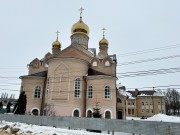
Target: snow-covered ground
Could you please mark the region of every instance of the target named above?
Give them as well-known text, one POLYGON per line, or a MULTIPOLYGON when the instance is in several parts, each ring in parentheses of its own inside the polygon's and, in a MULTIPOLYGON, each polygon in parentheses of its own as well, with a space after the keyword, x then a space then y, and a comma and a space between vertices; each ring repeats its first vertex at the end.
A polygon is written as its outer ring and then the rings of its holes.
POLYGON ((133 120, 131 119, 135 120, 139 120, 150 121, 158 121, 167 122, 171 122, 180 123, 180 117, 174 116, 170 116, 163 114, 159 114, 155 115, 146 119, 142 119, 137 117, 127 117, 127 120, 133 120))
MULTIPOLYGON (((22 123, 15 122, 11 122, 1 121, 0 124, 0 131, 6 132, 8 133, 12 132, 17 134, 18 135, 99 135, 105 135, 105 133, 95 133, 89 132, 82 130, 73 130, 58 128, 56 128, 44 126, 30 125, 22 123)), ((154 116, 147 119, 143 119, 132 117, 127 117, 128 120, 138 120, 151 121, 155 121, 172 122, 176 122, 180 123, 180 117, 170 116, 169 116, 162 114, 156 114, 158 115, 154 115, 154 116)), ((115 135, 130 135, 127 133, 115 133, 115 135)))

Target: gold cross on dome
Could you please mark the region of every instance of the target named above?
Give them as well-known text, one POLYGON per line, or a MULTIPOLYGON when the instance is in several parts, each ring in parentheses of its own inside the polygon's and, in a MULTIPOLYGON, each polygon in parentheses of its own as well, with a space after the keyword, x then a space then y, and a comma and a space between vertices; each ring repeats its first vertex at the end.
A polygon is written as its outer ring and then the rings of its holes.
POLYGON ((80 12, 80 17, 82 17, 82 11, 85 10, 81 7, 79 10, 80 12))
POLYGON ((106 36, 104 35, 106 30, 108 29, 104 28, 102 29, 103 31, 103 37, 106 36))
POLYGON ((58 40, 59 33, 61 33, 57 30, 56 35, 58 40))

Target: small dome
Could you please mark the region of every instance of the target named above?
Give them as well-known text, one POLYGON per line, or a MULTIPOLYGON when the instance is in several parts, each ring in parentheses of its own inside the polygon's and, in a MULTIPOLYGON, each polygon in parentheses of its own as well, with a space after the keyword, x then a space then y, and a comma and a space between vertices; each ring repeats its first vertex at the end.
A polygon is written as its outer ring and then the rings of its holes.
POLYGON ((80 18, 80 20, 72 26, 71 31, 72 34, 77 33, 83 33, 87 35, 89 34, 89 28, 82 20, 82 18, 80 18))
POLYGON ((61 44, 58 40, 58 39, 52 43, 52 46, 55 47, 61 47, 61 44))
POLYGON ((99 41, 99 45, 104 45, 108 46, 109 43, 108 40, 104 37, 99 41))

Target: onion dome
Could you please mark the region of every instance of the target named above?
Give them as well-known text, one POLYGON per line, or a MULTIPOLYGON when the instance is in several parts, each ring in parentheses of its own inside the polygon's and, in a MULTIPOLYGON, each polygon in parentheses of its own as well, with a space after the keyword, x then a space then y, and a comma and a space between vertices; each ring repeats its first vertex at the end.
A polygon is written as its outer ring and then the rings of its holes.
POLYGON ((99 45, 101 46, 105 45, 103 46, 108 46, 109 43, 107 39, 103 36, 103 38, 99 41, 99 45))
POLYGON ((79 9, 80 13, 80 20, 72 26, 71 31, 72 34, 78 33, 82 33, 88 35, 89 33, 89 28, 82 20, 82 11, 84 10, 82 7, 79 9))
POLYGON ((57 37, 56 42, 55 40, 52 44, 52 47, 57 47, 61 48, 61 44, 58 40, 58 37, 59 31, 55 32, 57 33, 57 37))
POLYGON ((88 35, 89 33, 89 27, 82 21, 82 17, 80 17, 80 20, 72 26, 71 31, 72 34, 78 33, 82 33, 88 35))
POLYGON ((103 30, 103 38, 99 41, 99 45, 102 46, 108 46, 109 43, 107 39, 106 39, 104 34, 106 29, 105 28, 101 29, 103 30))

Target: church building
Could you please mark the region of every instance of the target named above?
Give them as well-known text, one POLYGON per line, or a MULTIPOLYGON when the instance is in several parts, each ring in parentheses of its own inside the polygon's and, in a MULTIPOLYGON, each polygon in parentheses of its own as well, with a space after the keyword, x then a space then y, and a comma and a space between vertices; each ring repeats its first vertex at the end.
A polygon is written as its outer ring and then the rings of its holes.
POLYGON ((108 54, 108 48, 111 47, 105 37, 104 33, 105 29, 103 29, 103 35, 101 40, 97 44, 98 50, 92 47, 88 44, 90 31, 88 26, 83 22, 82 15, 82 9, 81 7, 80 19, 76 23, 72 25, 71 32, 71 44, 67 47, 63 49, 63 47, 58 39, 58 31, 57 34, 57 38, 52 44, 52 51, 45 54, 43 58, 41 59, 36 58, 28 64, 28 68, 29 72, 28 75, 20 76, 21 82, 21 91, 25 91, 27 97, 27 101, 26 112, 31 114, 38 115, 52 115, 61 116, 84 117, 91 117, 93 112, 93 108, 98 107, 103 118, 107 118, 116 119, 117 112, 116 97, 117 92, 116 87, 116 66, 117 64, 116 55, 112 55, 108 54))

